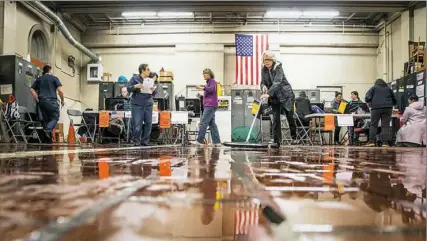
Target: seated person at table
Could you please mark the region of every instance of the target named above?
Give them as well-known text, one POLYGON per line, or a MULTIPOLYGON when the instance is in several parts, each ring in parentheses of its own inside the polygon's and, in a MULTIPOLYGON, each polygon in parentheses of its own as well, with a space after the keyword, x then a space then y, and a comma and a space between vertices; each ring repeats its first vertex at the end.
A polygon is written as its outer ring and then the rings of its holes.
POLYGON ((404 124, 397 133, 396 144, 400 146, 418 146, 422 144, 422 142, 426 143, 426 108, 422 102, 418 102, 419 98, 415 95, 409 97, 409 106, 405 108, 404 113, 400 120, 404 124))
POLYGON ((304 117, 312 113, 311 104, 310 100, 307 97, 305 92, 303 91, 302 90, 299 94, 299 97, 296 98, 295 101, 296 112, 301 121, 303 126, 309 126, 310 119, 304 117))
POLYGON ((117 97, 122 98, 129 98, 129 94, 127 88, 127 86, 123 86, 121 89, 121 94, 117 97))
POLYGON ((359 95, 360 94, 356 91, 352 91, 351 94, 351 99, 348 104, 346 110, 347 114, 348 113, 360 114, 369 113, 369 108, 367 105, 367 104, 360 100, 359 95))

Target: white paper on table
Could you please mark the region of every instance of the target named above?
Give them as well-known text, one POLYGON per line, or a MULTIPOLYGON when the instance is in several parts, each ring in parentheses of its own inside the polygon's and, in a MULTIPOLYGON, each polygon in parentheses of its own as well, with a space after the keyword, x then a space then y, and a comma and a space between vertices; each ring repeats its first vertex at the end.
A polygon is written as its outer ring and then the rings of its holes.
POLYGON ((172 111, 171 114, 171 124, 188 124, 188 112, 186 111, 172 111))
POLYGON ((354 126, 354 120, 352 115, 345 114, 343 115, 337 115, 338 126, 342 127, 346 126, 350 126, 350 127, 354 126))
POLYGON ((145 80, 144 78, 143 85, 143 90, 142 88, 141 93, 153 94, 152 93, 152 89, 154 86, 154 80, 150 78, 146 78, 145 80))

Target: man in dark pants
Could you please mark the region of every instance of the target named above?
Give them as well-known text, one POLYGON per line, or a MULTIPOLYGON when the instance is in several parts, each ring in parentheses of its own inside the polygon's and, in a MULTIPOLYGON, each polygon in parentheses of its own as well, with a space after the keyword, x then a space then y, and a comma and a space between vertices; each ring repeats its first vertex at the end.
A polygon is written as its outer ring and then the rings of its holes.
POLYGON ((274 53, 270 51, 266 51, 263 56, 263 60, 264 66, 261 72, 261 89, 263 93, 262 98, 268 100, 272 107, 273 115, 273 127, 274 143, 270 146, 273 148, 279 148, 282 140, 280 115, 283 113, 286 117, 288 121, 292 139, 296 140, 296 126, 294 118, 294 106, 295 96, 291 86, 287 80, 283 71, 281 63, 275 59, 274 53))
POLYGON ((59 105, 57 99, 57 91, 60 97, 62 107, 64 104, 64 95, 62 89, 62 85, 58 78, 52 75, 52 68, 49 64, 43 67, 43 75, 36 80, 33 84, 31 88, 31 93, 35 99, 39 106, 42 116, 42 120, 45 134, 47 139, 47 143, 52 143, 52 132, 56 125, 59 119, 60 114, 60 110, 59 105))
POLYGON ((371 110, 370 141, 367 146, 376 146, 376 139, 378 124, 381 119, 381 138, 384 147, 388 145, 392 146, 391 133, 390 122, 391 122, 393 106, 397 104, 396 98, 392 90, 388 86, 383 79, 377 79, 374 86, 370 89, 368 91, 365 96, 365 101, 370 104, 371 110))
POLYGON ((128 92, 132 94, 130 95, 132 111, 131 109, 132 118, 131 122, 132 126, 132 130, 133 142, 135 146, 143 145, 144 146, 149 146, 149 143, 152 125, 153 101, 153 96, 157 93, 154 87, 148 91, 144 91, 143 81, 154 81, 151 79, 149 79, 150 71, 148 64, 141 64, 138 69, 139 74, 132 77, 129 82, 128 88, 128 92), (142 125, 144 128, 142 133, 142 125))

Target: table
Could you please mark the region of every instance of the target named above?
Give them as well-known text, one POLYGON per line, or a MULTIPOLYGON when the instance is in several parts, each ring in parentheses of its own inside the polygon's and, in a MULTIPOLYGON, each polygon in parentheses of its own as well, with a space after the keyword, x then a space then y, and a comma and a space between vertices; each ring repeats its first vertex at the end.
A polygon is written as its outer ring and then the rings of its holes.
MULTIPOLYGON (((314 114, 310 114, 305 116, 306 118, 315 119, 320 119, 325 117, 326 116, 333 116, 335 117, 344 115, 351 116, 355 119, 367 119, 371 118, 371 114, 370 113, 362 114, 343 114, 325 113, 318 113, 314 114)), ((320 120, 319 123, 319 129, 318 127, 319 132, 321 145, 323 145, 323 141, 321 135, 320 120)), ((400 118, 400 115, 398 114, 392 114, 392 119, 395 118, 400 118)), ((352 135, 352 128, 349 128, 349 132, 348 130, 350 136, 352 135)), ((350 138, 348 139, 351 140, 352 139, 350 138)), ((351 144, 351 142, 350 140, 350 144, 351 144)))

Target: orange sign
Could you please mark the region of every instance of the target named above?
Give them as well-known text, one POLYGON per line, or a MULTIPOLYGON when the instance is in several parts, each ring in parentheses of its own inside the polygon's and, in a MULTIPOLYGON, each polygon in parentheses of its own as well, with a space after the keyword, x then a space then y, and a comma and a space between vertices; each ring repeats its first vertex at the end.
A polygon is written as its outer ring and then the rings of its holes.
POLYGON ((170 128, 171 126, 171 112, 167 111, 163 111, 161 112, 160 113, 160 128, 170 128))
POLYGON ((331 115, 325 115, 324 120, 325 118, 325 123, 324 130, 327 131, 333 131, 335 127, 335 116, 331 115))
POLYGON ((109 127, 109 119, 110 117, 109 112, 108 112, 102 111, 104 112, 99 112, 99 127, 103 128, 108 127, 109 127))
POLYGON ((100 179, 105 179, 109 177, 110 175, 109 165, 108 162, 103 161, 99 161, 98 164, 99 171, 98 169, 99 180, 100 179))
POLYGON ((159 166, 159 176, 171 176, 171 158, 166 156, 162 156, 164 157, 160 157, 159 166))

